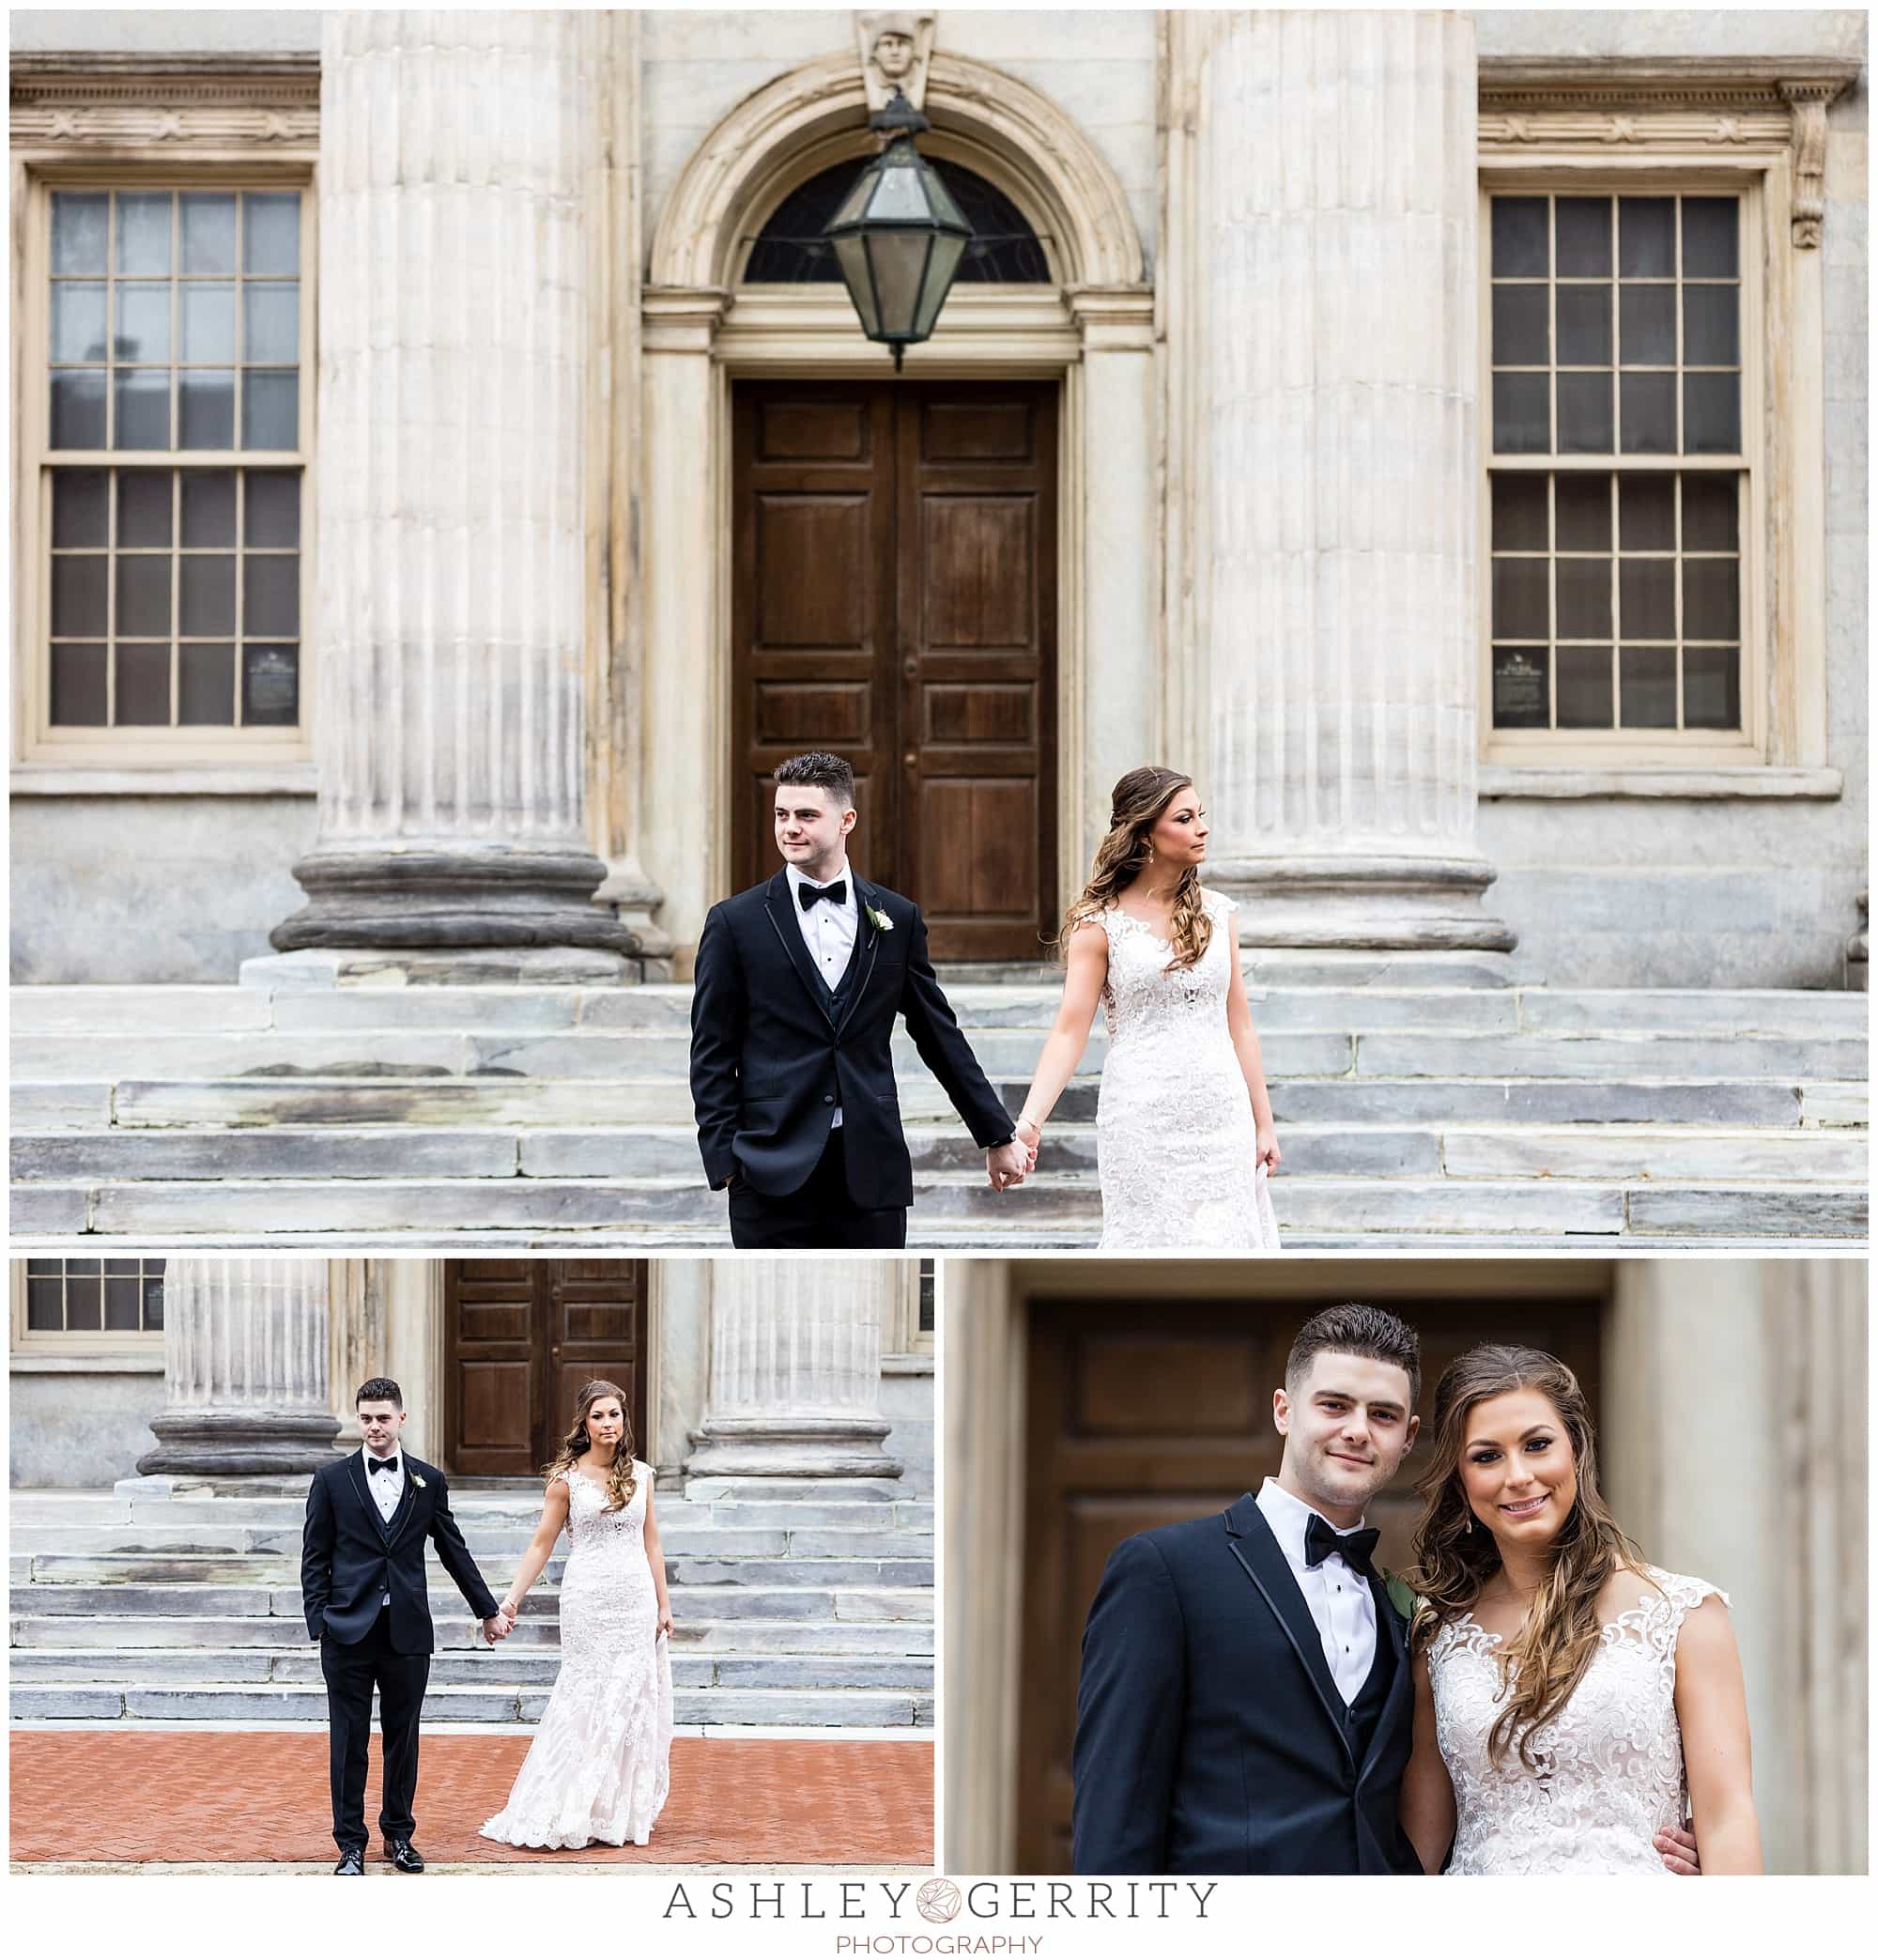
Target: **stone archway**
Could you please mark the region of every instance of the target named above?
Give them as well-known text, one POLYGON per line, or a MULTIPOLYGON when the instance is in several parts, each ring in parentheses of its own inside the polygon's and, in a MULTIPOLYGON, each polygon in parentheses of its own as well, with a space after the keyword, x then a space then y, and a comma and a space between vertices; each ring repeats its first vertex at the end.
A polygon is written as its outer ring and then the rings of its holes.
MULTIPOLYGON (((729 730, 730 387, 733 376, 874 376, 885 357, 863 339, 840 287, 734 287, 743 242, 785 193, 813 169, 857 151, 868 111, 861 68, 851 54, 812 62, 757 91, 725 116, 685 164, 654 227, 642 302, 641 552, 644 665, 637 767, 698 786, 683 809, 646 799, 642 860, 665 895, 658 921, 675 943, 682 973, 709 904, 730 888, 729 730)), ((932 340, 909 354, 907 375, 1061 379, 1057 823, 1066 878, 1092 845, 1085 818, 1162 718, 1152 303, 1139 236, 1116 175, 1078 127, 1038 89, 977 62, 934 54, 924 99, 935 152, 967 162, 1012 198, 1047 243, 1055 284, 956 290, 932 340), (1099 480, 1106 493, 1090 507, 1083 486, 1099 480)))

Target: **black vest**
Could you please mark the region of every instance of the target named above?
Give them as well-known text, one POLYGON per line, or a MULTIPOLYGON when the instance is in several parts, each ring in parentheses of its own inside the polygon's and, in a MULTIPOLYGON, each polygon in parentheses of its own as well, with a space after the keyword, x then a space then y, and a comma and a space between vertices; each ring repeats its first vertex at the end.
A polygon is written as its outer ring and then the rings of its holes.
POLYGON ((1371 1591, 1377 1612, 1376 1652, 1372 1666, 1359 1694, 1345 1709, 1345 1724, 1355 1763, 1361 1767, 1366 1757, 1378 1723, 1394 1680, 1395 1658, 1386 1617, 1393 1611, 1381 1586, 1372 1583, 1371 1591))

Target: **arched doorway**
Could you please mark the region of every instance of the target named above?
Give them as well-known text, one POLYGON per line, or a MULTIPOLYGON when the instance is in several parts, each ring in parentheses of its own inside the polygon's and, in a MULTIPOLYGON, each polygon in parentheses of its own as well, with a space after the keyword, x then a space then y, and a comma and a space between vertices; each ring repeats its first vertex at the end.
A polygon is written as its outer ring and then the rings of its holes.
MULTIPOLYGON (((755 772, 797 748, 851 746, 857 714, 885 733, 901 804, 936 763, 940 785, 923 845, 896 823, 912 865, 868 869, 960 920, 949 952, 958 957, 1036 957, 1039 924, 1054 918, 1113 778, 1152 746, 1160 722, 1151 296, 1132 220, 1113 172, 1073 123, 1035 89, 984 65, 934 54, 929 75, 923 152, 972 174, 1018 216, 1049 278, 961 282, 931 341, 908 354, 904 397, 941 387, 884 428, 861 396, 890 382, 885 355, 863 339, 843 289, 817 279, 747 281, 744 274, 767 225, 817 180, 870 150, 861 71, 851 56, 799 69, 739 104, 697 149, 657 217, 644 294, 643 621, 647 653, 638 767, 654 776, 691 775, 705 787, 708 832, 700 852, 696 806, 647 809, 642 855, 665 892, 658 921, 678 944, 681 974, 710 903, 748 882, 757 866, 755 772), (846 643, 850 666, 899 664, 893 715, 856 702, 852 674, 808 675, 830 719, 773 725, 774 744, 757 743, 759 673, 739 669, 739 556, 754 527, 738 502, 757 493, 758 402, 777 402, 780 382, 815 411, 854 430, 872 428, 893 477, 826 492, 912 504, 909 537, 949 491, 940 478, 909 491, 925 463, 979 466, 977 512, 957 528, 983 541, 999 468, 1034 521, 1042 496, 1054 499, 1025 600, 1040 623, 1024 646, 1022 678, 993 672, 970 638, 945 655, 979 663, 965 678, 939 667, 931 698, 907 700, 905 660, 937 657, 928 641, 846 643), (978 840, 1006 832, 1027 797, 1026 851, 1054 837, 1024 872, 1036 893, 1002 915, 977 910, 987 891, 944 891, 941 867, 978 860, 978 886, 1009 885, 1008 871, 978 840), (917 452, 938 421, 957 440, 1004 452, 973 457, 917 452), (1101 668, 1099 700, 1085 675, 1101 668)), ((904 583, 898 569, 865 603, 901 618, 904 583)), ((774 459, 802 471, 796 489, 842 458, 820 453, 774 459)), ((893 549, 851 514, 852 541, 893 549)), ((986 591, 985 608, 1008 611, 1011 591, 986 591)), ((811 236, 782 221, 770 241, 811 236)))

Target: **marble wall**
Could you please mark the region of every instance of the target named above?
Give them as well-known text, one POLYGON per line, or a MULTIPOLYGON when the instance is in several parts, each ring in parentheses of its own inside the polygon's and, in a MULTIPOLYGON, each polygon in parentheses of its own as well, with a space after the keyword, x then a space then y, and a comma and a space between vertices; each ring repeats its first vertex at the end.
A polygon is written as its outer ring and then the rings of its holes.
POLYGON ((134 1371, 94 1372, 89 1366, 38 1362, 23 1369, 15 1356, 9 1381, 9 1485, 16 1489, 101 1489, 135 1473, 136 1459, 154 1445, 150 1422, 162 1414, 166 1401, 162 1355, 155 1354, 146 1367, 134 1371))

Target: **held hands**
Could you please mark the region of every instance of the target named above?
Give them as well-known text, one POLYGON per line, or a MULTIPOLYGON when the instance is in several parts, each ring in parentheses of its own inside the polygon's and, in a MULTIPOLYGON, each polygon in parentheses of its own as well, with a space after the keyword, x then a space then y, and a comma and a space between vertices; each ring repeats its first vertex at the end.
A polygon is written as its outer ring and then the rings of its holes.
POLYGON ((1031 1151, 1018 1139, 1009 1143, 986 1150, 986 1157, 989 1181, 994 1191, 1000 1192, 1023 1182, 1034 1160, 1031 1151))
POLYGON ((493 1646, 507 1636, 516 1623, 516 1609, 505 1599, 496 1614, 480 1622, 486 1644, 493 1646))
POLYGON ((1690 1831, 1683 1826, 1673 1826, 1656 1834, 1653 1842, 1666 1869, 1674 1875, 1701 1876, 1696 1840, 1690 1831))

